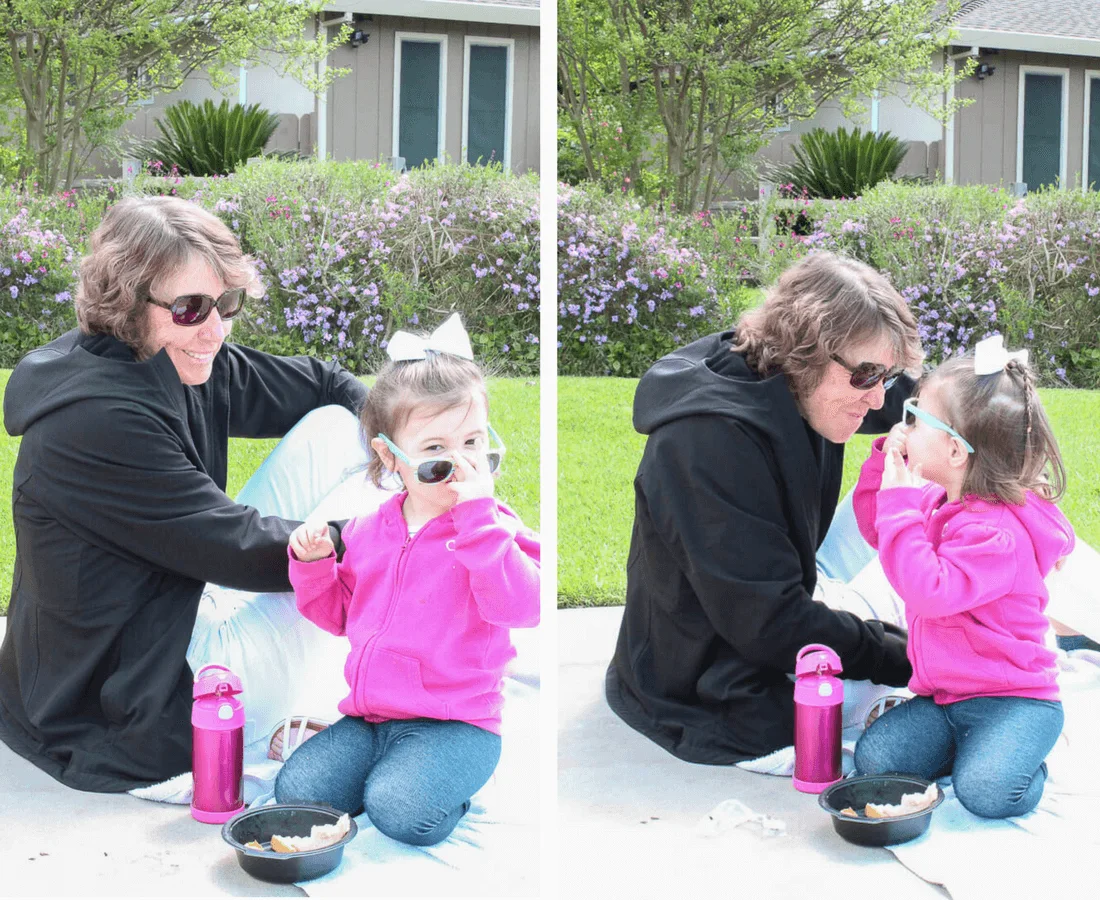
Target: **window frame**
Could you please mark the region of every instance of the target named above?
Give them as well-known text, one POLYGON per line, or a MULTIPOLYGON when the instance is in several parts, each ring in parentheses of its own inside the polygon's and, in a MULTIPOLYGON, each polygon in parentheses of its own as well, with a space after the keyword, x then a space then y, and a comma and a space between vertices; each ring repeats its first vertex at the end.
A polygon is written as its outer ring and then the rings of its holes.
POLYGON ((438 117, 438 131, 436 160, 442 162, 444 158, 446 135, 446 96, 447 74, 447 52, 448 38, 447 34, 400 31, 394 34, 394 67, 392 133, 392 157, 400 157, 400 118, 401 68, 402 44, 406 41, 421 43, 436 43, 440 45, 439 90, 438 117))
POLYGON ((507 48, 506 61, 506 75, 504 145, 501 162, 505 170, 509 170, 511 165, 511 154, 515 72, 514 60, 515 54, 515 39, 484 36, 466 35, 464 41, 463 90, 461 157, 464 164, 467 158, 469 131, 469 89, 471 48, 476 45, 485 46, 503 46, 507 48))
MULTIPOLYGON (((1016 159, 1015 174, 1017 183, 1023 183, 1023 152, 1025 96, 1026 78, 1027 74, 1058 75, 1062 78, 1060 145, 1058 190, 1066 190, 1067 184, 1069 119, 1068 115, 1070 67, 1054 67, 1022 64, 1019 68, 1018 83, 1016 159)), ((1029 185, 1028 190, 1037 189, 1029 185)))
MULTIPOLYGON (((1089 144, 1090 116, 1092 81, 1096 79, 1100 80, 1100 69, 1085 69, 1084 74, 1083 109, 1082 168, 1082 192, 1088 192, 1090 180, 1089 165, 1089 144)), ((1100 171, 1096 175, 1096 179, 1100 181, 1100 171)))

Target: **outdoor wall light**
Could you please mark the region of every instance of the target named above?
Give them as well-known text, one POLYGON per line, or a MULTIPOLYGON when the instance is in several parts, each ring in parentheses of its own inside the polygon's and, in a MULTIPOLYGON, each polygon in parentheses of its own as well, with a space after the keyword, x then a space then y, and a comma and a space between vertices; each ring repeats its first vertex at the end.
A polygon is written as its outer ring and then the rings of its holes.
POLYGON ((368 32, 361 28, 357 28, 350 36, 349 41, 350 45, 355 48, 364 45, 368 42, 370 36, 368 32))
POLYGON ((975 74, 979 80, 983 80, 985 77, 990 76, 994 73, 995 67, 983 62, 976 67, 975 74))

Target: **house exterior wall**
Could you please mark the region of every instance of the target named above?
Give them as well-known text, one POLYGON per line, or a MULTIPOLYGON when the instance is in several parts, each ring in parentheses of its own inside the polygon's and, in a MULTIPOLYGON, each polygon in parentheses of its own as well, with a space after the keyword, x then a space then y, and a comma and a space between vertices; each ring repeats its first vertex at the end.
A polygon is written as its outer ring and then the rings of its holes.
MULTIPOLYGON (((1084 107, 1086 71, 1100 69, 1100 58, 1012 51, 994 53, 984 50, 980 59, 996 68, 993 74, 981 80, 973 76, 956 85, 956 96, 972 98, 976 102, 956 113, 954 134, 955 182, 961 184, 1011 184, 1017 181, 1018 110, 1021 66, 1036 66, 1069 70, 1067 120, 1062 124, 1066 131, 1066 187, 1080 188, 1083 168, 1084 107)), ((1100 173, 1090 173, 1094 182, 1100 179, 1100 173)))
POLYGON ((451 162, 461 160, 465 36, 509 38, 514 41, 510 169, 515 172, 539 171, 539 120, 538 103, 539 29, 532 27, 384 16, 375 16, 367 26, 371 39, 358 48, 343 45, 330 55, 330 65, 353 68, 351 74, 334 82, 328 93, 327 112, 328 123, 327 142, 331 156, 336 159, 385 159, 393 156, 394 86, 396 34, 446 35, 446 94, 444 124, 444 150, 451 162))

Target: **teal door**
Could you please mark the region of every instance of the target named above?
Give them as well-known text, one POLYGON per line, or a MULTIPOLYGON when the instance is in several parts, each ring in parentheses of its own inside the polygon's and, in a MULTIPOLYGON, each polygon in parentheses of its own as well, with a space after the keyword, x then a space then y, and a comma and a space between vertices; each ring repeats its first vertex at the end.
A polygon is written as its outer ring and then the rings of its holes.
POLYGON ((1061 75, 1037 73, 1025 73, 1024 84, 1022 159, 1022 180, 1031 191, 1045 185, 1056 185, 1060 183, 1062 134, 1062 87, 1063 79, 1061 75))
POLYGON ((403 40, 401 46, 400 84, 399 89, 399 130, 398 155, 404 157, 407 168, 411 169, 438 157, 440 130, 440 81, 441 47, 440 43, 403 40))

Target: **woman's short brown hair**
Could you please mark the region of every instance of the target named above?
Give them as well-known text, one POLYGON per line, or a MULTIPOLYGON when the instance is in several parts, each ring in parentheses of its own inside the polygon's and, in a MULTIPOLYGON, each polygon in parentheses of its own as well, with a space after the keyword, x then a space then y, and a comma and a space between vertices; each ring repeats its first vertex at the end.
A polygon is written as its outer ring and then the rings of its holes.
POLYGON ((193 203, 176 197, 128 197, 111 206, 90 239, 90 254, 82 259, 75 303, 80 330, 90 334, 110 334, 141 353, 146 333, 146 300, 151 285, 198 257, 205 262, 228 289, 245 287, 251 295, 258 296, 261 290, 253 263, 242 252, 236 237, 220 219, 193 203))
MULTIPOLYGON (((480 394, 488 408, 487 390, 482 371, 475 362, 447 353, 431 353, 427 359, 386 363, 370 390, 359 414, 366 445, 383 433, 396 442, 396 434, 408 421, 417 409, 423 407, 429 412, 440 412, 470 400, 476 394, 480 394)), ((372 453, 367 468, 368 476, 375 485, 381 487, 386 469, 378 453, 372 453)))
POLYGON ((903 298, 883 275, 864 263, 827 252, 815 252, 783 272, 761 306, 744 312, 738 324, 735 343, 731 349, 744 354, 748 364, 763 376, 785 373, 799 403, 820 384, 834 354, 842 356, 848 347, 885 336, 893 350, 895 364, 917 374, 923 358, 916 322, 903 298))

